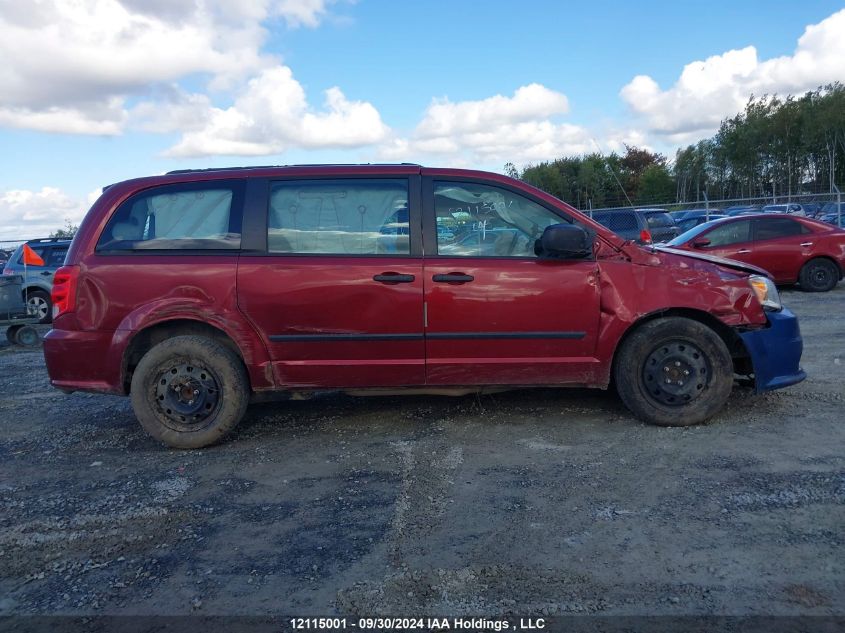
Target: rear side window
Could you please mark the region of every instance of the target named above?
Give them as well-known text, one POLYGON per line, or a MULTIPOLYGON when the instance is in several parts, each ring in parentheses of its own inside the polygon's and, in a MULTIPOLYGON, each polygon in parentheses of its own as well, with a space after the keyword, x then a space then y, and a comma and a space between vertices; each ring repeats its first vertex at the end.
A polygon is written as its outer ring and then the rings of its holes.
POLYGON ((671 216, 667 213, 645 213, 645 217, 647 224, 650 228, 658 228, 675 226, 675 223, 671 216))
POLYGON ((341 179, 337 180, 280 181, 272 183, 268 221, 268 252, 273 253, 353 255, 410 254, 410 232, 408 184, 407 179, 341 179))
POLYGON ((59 267, 63 265, 68 250, 68 246, 56 246, 51 249, 45 261, 45 265, 48 267, 59 267))
MULTIPOLYGON (((46 259, 47 253, 47 246, 31 246, 30 244, 30 248, 40 257, 45 261, 45 265, 49 265, 46 259)), ((23 265, 23 250, 21 250, 19 255, 17 259, 17 264, 23 265)), ((35 266, 40 267, 40 265, 30 264, 28 266, 35 266)))
POLYGON ((610 213, 597 213, 593 215, 593 219, 613 231, 636 230, 639 228, 635 217, 633 213, 623 212, 614 212, 610 213))
POLYGON ((209 183, 162 186, 134 195, 120 206, 109 221, 98 243, 97 251, 174 250, 227 250, 240 248, 241 234, 241 210, 243 195, 243 183, 239 181, 215 181, 209 183))
POLYGON ((767 240, 798 235, 802 234, 804 227, 798 222, 789 218, 765 218, 757 220, 756 235, 756 240, 767 240))

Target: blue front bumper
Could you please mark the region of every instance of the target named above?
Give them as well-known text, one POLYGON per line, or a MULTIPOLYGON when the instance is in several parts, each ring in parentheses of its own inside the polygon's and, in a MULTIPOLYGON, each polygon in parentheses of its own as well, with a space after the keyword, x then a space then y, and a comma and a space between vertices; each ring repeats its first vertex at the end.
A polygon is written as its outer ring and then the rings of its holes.
POLYGON ((797 317, 785 308, 778 312, 767 312, 768 327, 741 333, 741 337, 751 358, 755 377, 755 388, 758 393, 789 386, 800 382, 806 378, 806 373, 799 367, 803 344, 797 317))

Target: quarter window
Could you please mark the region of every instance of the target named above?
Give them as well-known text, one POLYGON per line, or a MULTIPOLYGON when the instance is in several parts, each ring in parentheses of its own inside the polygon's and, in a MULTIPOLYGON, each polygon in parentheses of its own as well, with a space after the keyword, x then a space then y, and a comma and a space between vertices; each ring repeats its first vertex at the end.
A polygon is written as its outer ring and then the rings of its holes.
POLYGON ((180 185, 160 187, 135 195, 121 205, 110 220, 99 241, 97 250, 194 250, 239 249, 241 236, 240 213, 242 194, 242 183, 215 182, 202 185, 180 185))
POLYGON ((350 179, 342 180, 281 181, 272 183, 268 221, 268 250, 272 253, 357 255, 410 254, 410 229, 407 179, 350 179))
POLYGON ((547 226, 569 221, 527 198, 503 188, 483 184, 463 182, 436 182, 434 190, 435 211, 437 224, 437 244, 438 254, 451 256, 498 257, 535 257, 534 244, 547 226))

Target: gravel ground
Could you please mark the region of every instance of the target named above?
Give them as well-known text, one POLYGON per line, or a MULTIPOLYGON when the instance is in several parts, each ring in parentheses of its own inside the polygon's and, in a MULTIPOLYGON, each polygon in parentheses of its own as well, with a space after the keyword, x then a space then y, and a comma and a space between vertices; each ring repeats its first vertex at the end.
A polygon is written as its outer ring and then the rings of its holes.
POLYGON ((602 614, 845 615, 845 414, 845 284, 822 296, 785 289, 784 301, 801 319, 807 382, 760 397, 737 385, 726 410, 708 425, 684 429, 651 428, 634 420, 612 394, 580 390, 525 390, 480 397, 354 398, 335 394, 310 400, 252 406, 238 431, 220 446, 194 452, 169 451, 148 438, 134 419, 127 398, 83 394, 64 395, 50 388, 40 349, 0 348, 0 505, 0 614, 396 615, 602 614))

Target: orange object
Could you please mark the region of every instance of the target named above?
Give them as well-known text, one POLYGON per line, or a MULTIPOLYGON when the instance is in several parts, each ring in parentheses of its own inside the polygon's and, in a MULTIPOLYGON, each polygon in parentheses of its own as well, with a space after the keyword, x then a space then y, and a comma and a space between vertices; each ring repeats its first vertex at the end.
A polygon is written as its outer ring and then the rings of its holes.
POLYGON ((23 263, 29 265, 44 266, 45 263, 41 256, 36 253, 29 245, 25 244, 23 246, 23 252, 22 259, 23 263))

